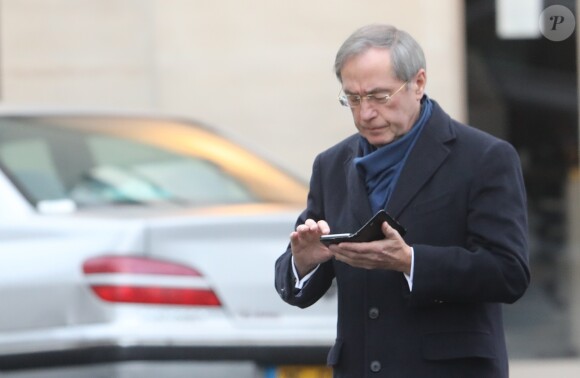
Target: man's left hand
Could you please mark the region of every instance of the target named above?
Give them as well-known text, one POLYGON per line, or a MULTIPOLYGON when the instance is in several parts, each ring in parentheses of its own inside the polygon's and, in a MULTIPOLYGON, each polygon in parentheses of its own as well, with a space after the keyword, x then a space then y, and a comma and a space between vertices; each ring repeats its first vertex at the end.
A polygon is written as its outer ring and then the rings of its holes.
POLYGON ((400 271, 408 275, 410 274, 412 257, 411 247, 407 245, 399 233, 386 222, 383 222, 382 229, 385 238, 381 240, 370 242, 345 242, 330 246, 329 249, 337 260, 358 268, 371 269, 380 269, 400 271))

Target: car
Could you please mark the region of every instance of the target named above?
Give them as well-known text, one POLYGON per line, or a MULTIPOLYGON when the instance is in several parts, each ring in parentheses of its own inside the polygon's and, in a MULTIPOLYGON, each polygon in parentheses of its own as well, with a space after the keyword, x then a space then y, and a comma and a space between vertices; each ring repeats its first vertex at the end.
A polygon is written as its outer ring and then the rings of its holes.
POLYGON ((0 112, 0 318, 0 374, 4 377, 240 377, 331 376, 325 365, 326 354, 335 339, 336 311, 336 290, 332 290, 315 305, 304 311, 284 303, 274 289, 274 262, 285 249, 296 218, 306 203, 307 185, 229 137, 191 119, 147 114, 120 114, 103 112, 5 111, 0 112))

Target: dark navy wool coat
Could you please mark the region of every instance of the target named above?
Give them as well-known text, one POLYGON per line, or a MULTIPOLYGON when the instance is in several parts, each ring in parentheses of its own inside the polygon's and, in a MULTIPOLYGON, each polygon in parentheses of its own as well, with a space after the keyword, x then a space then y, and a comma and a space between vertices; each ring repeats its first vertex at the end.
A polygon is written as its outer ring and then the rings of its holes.
MULTIPOLYGON (((302 290, 295 290, 290 248, 276 262, 275 287, 284 301, 300 307, 308 307, 323 296, 335 277, 338 287, 338 318, 336 343, 328 354, 328 363, 333 366, 335 377, 347 378, 380 377, 413 378, 443 377, 496 378, 508 377, 508 363, 502 317, 502 303, 512 303, 522 296, 529 283, 526 198, 520 163, 515 149, 508 143, 476 129, 454 121, 434 102, 433 113, 409 156, 386 210, 408 229, 404 240, 414 248, 414 284, 411 292, 404 276, 401 272, 358 269, 333 259, 321 265, 302 290)), ((317 156, 314 162, 307 207, 296 222, 301 225, 307 218, 328 221, 332 233, 353 232, 373 216, 364 182, 354 166, 353 159, 359 152, 359 135, 353 135, 317 156)))

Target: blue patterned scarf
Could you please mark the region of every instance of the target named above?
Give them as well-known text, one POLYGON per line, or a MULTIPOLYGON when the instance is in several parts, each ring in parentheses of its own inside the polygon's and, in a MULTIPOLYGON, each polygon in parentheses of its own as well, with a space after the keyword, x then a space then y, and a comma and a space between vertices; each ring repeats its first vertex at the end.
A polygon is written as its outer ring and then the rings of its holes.
POLYGON ((374 213, 386 207, 407 158, 423 128, 430 116, 432 111, 432 101, 425 95, 422 100, 420 116, 409 132, 399 139, 377 149, 361 136, 361 140, 360 145, 362 149, 362 156, 354 158, 354 163, 357 168, 364 178, 372 209, 374 213))

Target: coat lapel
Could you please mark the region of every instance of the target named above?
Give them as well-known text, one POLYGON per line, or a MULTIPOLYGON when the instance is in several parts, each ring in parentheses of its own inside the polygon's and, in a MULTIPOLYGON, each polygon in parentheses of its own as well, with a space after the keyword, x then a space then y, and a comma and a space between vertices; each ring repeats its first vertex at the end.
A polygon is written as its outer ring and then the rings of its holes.
POLYGON ((450 152, 447 143, 455 138, 454 134, 450 127, 450 118, 433 100, 434 106, 432 116, 431 116, 408 158, 399 178, 394 191, 388 203, 387 210, 393 217, 397 218, 445 160, 450 152))
POLYGON ((372 211, 365 184, 358 171, 353 161, 359 147, 359 139, 357 138, 355 143, 352 144, 350 154, 346 160, 344 166, 347 183, 348 196, 347 196, 349 203, 347 204, 356 220, 357 224, 356 226, 362 226, 372 215, 372 211))

